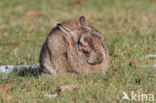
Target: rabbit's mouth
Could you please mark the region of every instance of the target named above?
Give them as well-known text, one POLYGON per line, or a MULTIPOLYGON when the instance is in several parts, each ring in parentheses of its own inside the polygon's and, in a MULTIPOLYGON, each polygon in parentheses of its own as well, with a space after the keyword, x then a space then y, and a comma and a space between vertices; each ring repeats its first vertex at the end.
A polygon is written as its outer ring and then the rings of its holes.
POLYGON ((102 61, 97 61, 93 62, 89 60, 87 60, 87 63, 91 65, 94 65, 102 63, 102 61))
POLYGON ((98 52, 93 52, 92 54, 91 52, 89 59, 88 57, 87 63, 91 65, 94 65, 102 63, 104 58, 102 53, 98 52))

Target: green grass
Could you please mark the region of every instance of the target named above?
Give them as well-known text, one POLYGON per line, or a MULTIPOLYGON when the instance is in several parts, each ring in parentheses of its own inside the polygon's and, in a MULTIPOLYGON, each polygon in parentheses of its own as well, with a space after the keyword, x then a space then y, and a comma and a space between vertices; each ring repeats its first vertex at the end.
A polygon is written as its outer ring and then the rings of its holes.
MULTIPOLYGON (((116 103, 129 102, 125 100, 122 102, 122 90, 129 94, 133 91, 137 93, 138 92, 145 94, 156 94, 156 71, 152 68, 147 68, 143 69, 128 65, 130 60, 138 60, 139 58, 148 54, 156 54, 156 1, 154 4, 154 0, 86 0, 80 5, 74 6, 69 4, 75 0, 72 0, 50 0, 0 0, 0 65, 5 65, 30 64, 37 63, 41 46, 51 29, 55 26, 57 22, 72 18, 77 19, 83 14, 87 19, 88 23, 96 28, 103 34, 111 56, 110 62, 110 66, 106 74, 82 76, 68 77, 58 76, 42 77, 37 79, 30 76, 26 76, 22 77, 15 74, 5 75, 0 75, 0 87, 5 86, 13 89, 8 92, 0 91, 0 102, 5 103, 5 102, 12 103, 54 103, 95 103, 99 101, 103 103, 116 103), (53 94, 61 85, 65 85, 68 84, 77 84, 80 88, 64 92, 58 97, 54 99, 44 97, 45 94, 53 94), (31 10, 38 11, 39 15, 34 17, 27 17, 26 13, 31 10)), ((145 60, 139 64, 152 64, 156 63, 155 59, 151 60, 145 60)))

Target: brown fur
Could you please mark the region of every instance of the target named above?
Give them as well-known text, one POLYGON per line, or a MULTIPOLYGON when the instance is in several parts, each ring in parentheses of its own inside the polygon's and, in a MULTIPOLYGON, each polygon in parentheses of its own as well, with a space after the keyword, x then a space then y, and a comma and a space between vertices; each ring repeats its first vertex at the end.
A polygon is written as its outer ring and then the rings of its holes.
POLYGON ((108 51, 106 45, 103 40, 103 38, 99 32, 92 27, 87 25, 84 17, 80 17, 80 19, 78 20, 68 20, 61 23, 57 26, 51 31, 42 47, 39 60, 40 60, 41 72, 47 73, 50 74, 64 74, 62 75, 69 74, 75 74, 73 73, 80 74, 87 74, 104 73, 108 67, 109 60, 109 56, 108 51))

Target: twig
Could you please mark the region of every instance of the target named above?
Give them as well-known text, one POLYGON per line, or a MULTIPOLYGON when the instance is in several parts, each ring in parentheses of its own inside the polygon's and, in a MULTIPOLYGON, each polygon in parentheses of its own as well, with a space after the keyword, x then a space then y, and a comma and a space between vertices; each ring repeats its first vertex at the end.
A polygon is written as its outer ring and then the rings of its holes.
POLYGON ((152 65, 141 65, 141 68, 152 68, 156 69, 156 64, 152 65))
POLYGON ((138 60, 141 61, 145 59, 150 58, 148 59, 156 58, 156 54, 149 54, 144 57, 142 57, 138 60))
POLYGON ((65 91, 69 91, 75 88, 78 88, 79 86, 71 84, 69 85, 63 85, 57 90, 55 94, 50 94, 44 95, 49 98, 54 98, 58 97, 61 93, 65 91))
POLYGON ((4 65, 0 66, 0 73, 8 74, 12 73, 14 69, 18 70, 19 71, 22 69, 29 69, 29 68, 33 69, 40 68, 39 64, 34 64, 30 65, 19 65, 15 66, 11 65, 4 65))

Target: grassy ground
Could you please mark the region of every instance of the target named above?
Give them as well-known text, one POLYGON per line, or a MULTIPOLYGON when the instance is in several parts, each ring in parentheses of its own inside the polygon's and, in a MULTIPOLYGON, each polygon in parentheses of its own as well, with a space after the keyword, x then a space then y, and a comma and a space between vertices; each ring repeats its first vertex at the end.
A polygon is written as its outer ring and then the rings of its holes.
MULTIPOLYGON (((71 78, 69 77, 58 76, 42 77, 37 79, 30 76, 26 76, 22 77, 15 74, 5 75, 0 75, 0 102, 5 103, 5 102, 12 103, 54 103, 94 103, 98 102, 105 103, 121 103, 123 102, 127 103, 128 101, 120 99, 123 97, 122 91, 124 91, 130 95, 132 90, 136 93, 151 94, 156 94, 156 70, 149 68, 141 69, 138 65, 138 67, 128 65, 130 60, 137 60, 141 57, 151 53, 156 55, 156 1, 152 0, 82 0, 82 3, 72 2, 75 0, 4 0, 0 0, 0 65, 5 65, 30 64, 37 63, 41 46, 49 32, 53 28, 57 22, 72 18, 78 19, 82 15, 86 16, 88 23, 98 29, 103 34, 111 55, 110 66, 105 75, 104 74, 91 76, 81 76, 83 77, 76 76, 71 78), (58 98, 52 99, 44 97, 45 94, 53 94, 60 85, 75 84, 79 86, 79 89, 63 92, 58 98)), ((145 60, 139 64, 152 64, 156 63, 156 60, 145 60)), ((156 95, 155 100, 156 102, 156 95)))

